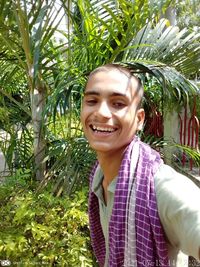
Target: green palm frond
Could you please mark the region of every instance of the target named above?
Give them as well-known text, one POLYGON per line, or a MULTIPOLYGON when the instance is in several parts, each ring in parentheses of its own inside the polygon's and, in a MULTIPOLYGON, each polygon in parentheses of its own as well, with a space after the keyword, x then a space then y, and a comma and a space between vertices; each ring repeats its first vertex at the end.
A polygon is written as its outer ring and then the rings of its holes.
POLYGON ((161 12, 170 1, 162 1, 162 7, 159 2, 146 0, 140 1, 135 1, 131 2, 126 0, 112 1, 105 0, 101 1, 91 0, 84 1, 78 1, 75 10, 74 17, 72 12, 72 18, 73 24, 73 32, 71 41, 72 49, 77 49, 78 46, 81 50, 79 51, 75 50, 75 63, 77 58, 78 62, 81 63, 84 69, 86 61, 89 71, 99 65, 109 61, 119 61, 124 50, 133 39, 139 30, 146 25, 147 21, 152 20, 152 16, 155 18, 159 17, 161 12), (77 19, 77 12, 79 16, 77 19))
POLYGON ((185 153, 185 154, 188 158, 193 160, 195 164, 195 165, 200 167, 200 153, 198 149, 192 148, 188 146, 184 145, 181 145, 177 143, 170 144, 172 145, 170 146, 174 147, 178 148, 180 152, 185 153))
POLYGON ((179 72, 174 68, 170 67, 167 65, 157 62, 151 62, 141 60, 135 61, 133 60, 129 62, 123 62, 123 64, 127 66, 135 73, 137 73, 141 75, 145 75, 148 73, 157 78, 161 85, 164 90, 165 96, 170 102, 170 99, 175 99, 180 102, 186 100, 188 101, 190 95, 194 94, 198 94, 200 91, 197 85, 193 82, 187 79, 184 75, 179 72))
MULTIPOLYGON (((81 29, 75 27, 74 38, 74 47, 79 47, 79 52, 76 48, 74 51, 74 65, 77 61, 82 67, 87 72, 102 64, 109 62, 122 62, 131 65, 134 69, 138 68, 138 71, 150 73, 157 78, 164 88, 168 97, 174 96, 180 100, 187 98, 189 93, 199 92, 197 86, 187 78, 193 78, 200 68, 200 44, 199 46, 200 35, 187 29, 181 30, 177 27, 170 25, 168 20, 162 19, 156 23, 156 19, 152 21, 149 16, 151 12, 148 5, 149 1, 143 1, 145 4, 146 12, 144 16, 146 20, 138 19, 141 11, 137 9, 139 4, 137 1, 133 3, 124 0, 119 2, 113 1, 86 1, 88 6, 80 6, 80 11, 83 21, 81 29), (125 9, 121 8, 126 2, 127 5, 125 9), (102 15, 107 18, 102 20, 102 15), (76 29, 78 30, 78 39, 76 29)), ((154 9, 154 13, 155 17, 159 18, 159 12, 154 9)))
POLYGON ((147 24, 142 30, 140 30, 130 44, 130 50, 127 46, 127 50, 124 56, 124 60, 128 60, 132 59, 137 60, 143 60, 161 62, 169 66, 170 67, 174 67, 178 71, 185 75, 189 76, 197 72, 198 68, 200 68, 200 47, 199 43, 200 39, 200 33, 198 34, 187 29, 180 30, 177 26, 169 26, 169 22, 165 19, 161 19, 153 28, 151 23, 147 24))
MULTIPOLYGON (((67 1, 61 0, 61 5, 55 11, 56 0, 44 1, 13 1, 9 0, 0 2, 0 40, 1 44, 0 53, 0 97, 8 99, 16 109, 30 114, 32 110, 29 95, 33 91, 34 85, 45 92, 46 105, 43 110, 43 116, 44 120, 40 120, 44 130, 54 118, 55 123, 58 118, 58 110, 62 114, 79 114, 81 96, 88 73, 99 65, 111 62, 124 64, 133 70, 132 71, 145 78, 147 73, 156 78, 162 86, 166 104, 174 98, 180 102, 189 98, 191 94, 199 92, 197 86, 188 79, 195 77, 200 67, 200 47, 199 42, 200 34, 189 30, 171 26, 167 20, 160 18, 172 1, 140 0, 131 1, 127 0, 89 0, 67 1), (68 22, 67 29, 63 34, 66 43, 55 44, 53 36, 58 29, 58 25, 62 16, 61 8, 65 10, 68 22), (13 97, 13 92, 19 93, 23 98, 23 103, 16 102, 13 97), (55 17, 60 17, 55 24, 55 17)), ((73 191, 77 182, 88 173, 88 169, 84 170, 82 163, 87 166, 85 154, 89 153, 88 162, 91 163, 93 158, 87 143, 79 139, 73 140, 52 140, 47 130, 45 134, 46 141, 49 146, 46 152, 46 161, 48 166, 47 175, 44 182, 56 178, 55 193, 73 191)), ((27 151, 30 151, 30 143, 25 140, 21 140, 27 147, 27 151)), ((19 123, 23 118, 15 116, 19 123)), ((21 155, 25 152, 26 146, 23 147, 21 155)))
POLYGON ((88 185, 88 177, 91 170, 91 167, 94 162, 96 158, 94 153, 90 148, 88 142, 83 138, 73 138, 66 140, 55 140, 51 142, 47 156, 44 160, 48 160, 51 164, 45 178, 42 182, 38 190, 42 190, 49 182, 49 181, 53 181, 54 186, 53 191, 56 195, 65 194, 70 195, 80 188, 85 184, 88 185))

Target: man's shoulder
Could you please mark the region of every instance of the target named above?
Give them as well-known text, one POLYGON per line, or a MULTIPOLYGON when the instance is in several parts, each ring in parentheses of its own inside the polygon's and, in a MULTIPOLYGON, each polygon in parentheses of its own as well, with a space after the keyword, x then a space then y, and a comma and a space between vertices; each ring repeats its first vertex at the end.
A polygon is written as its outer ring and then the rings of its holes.
POLYGON ((155 177, 154 177, 156 184, 163 184, 166 188, 168 184, 170 186, 174 185, 176 187, 181 186, 188 187, 196 187, 196 186, 192 180, 188 177, 182 174, 176 170, 172 167, 166 164, 162 163, 159 167, 156 173, 155 172, 155 177))

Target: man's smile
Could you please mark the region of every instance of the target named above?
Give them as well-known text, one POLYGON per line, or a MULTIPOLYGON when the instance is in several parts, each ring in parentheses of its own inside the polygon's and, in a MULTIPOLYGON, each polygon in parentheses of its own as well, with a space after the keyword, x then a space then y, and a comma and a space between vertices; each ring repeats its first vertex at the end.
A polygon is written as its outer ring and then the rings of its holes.
POLYGON ((90 124, 89 127, 95 132, 102 132, 111 133, 116 131, 117 129, 117 127, 113 127, 109 126, 110 127, 106 126, 98 126, 94 124, 90 124))
POLYGON ((126 145, 130 143, 134 136, 137 130, 141 129, 144 119, 144 112, 142 108, 138 110, 138 104, 140 101, 140 95, 138 92, 138 81, 135 77, 131 78, 125 72, 112 68, 107 70, 99 71, 91 75, 88 80, 86 86, 82 106, 81 117, 84 133, 90 144, 91 148, 95 150, 99 156, 108 153, 108 156, 119 153, 120 158, 126 145))

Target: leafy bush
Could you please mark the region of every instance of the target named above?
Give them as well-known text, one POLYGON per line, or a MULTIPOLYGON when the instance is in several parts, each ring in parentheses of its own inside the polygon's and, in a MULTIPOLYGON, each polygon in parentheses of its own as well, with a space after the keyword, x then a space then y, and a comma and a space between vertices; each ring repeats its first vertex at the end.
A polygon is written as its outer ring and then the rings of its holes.
POLYGON ((41 194, 36 194, 33 188, 27 188, 27 185, 21 183, 17 185, 13 183, 10 183, 0 186, 0 211, 1 215, 0 228, 0 260, 10 260, 13 266, 40 266, 44 265, 49 266, 60 266, 79 267, 94 266, 89 237, 87 209, 87 190, 85 189, 76 193, 71 199, 67 197, 54 197, 47 190, 41 194))

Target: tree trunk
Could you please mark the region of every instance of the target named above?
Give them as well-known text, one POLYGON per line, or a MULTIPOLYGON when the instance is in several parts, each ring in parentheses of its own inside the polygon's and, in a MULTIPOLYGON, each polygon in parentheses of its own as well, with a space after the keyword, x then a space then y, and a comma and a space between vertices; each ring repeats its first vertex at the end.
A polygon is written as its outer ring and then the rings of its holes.
POLYGON ((43 88, 36 87, 31 94, 31 100, 32 118, 33 124, 34 138, 34 142, 33 144, 34 148, 35 168, 36 179, 37 181, 41 181, 44 177, 46 169, 46 166, 44 162, 45 150, 45 145, 46 147, 44 136, 43 117, 43 113, 45 105, 46 90, 43 88))
MULTIPOLYGON (((178 115, 176 111, 167 111, 167 109, 164 113, 164 139, 173 143, 174 141, 178 143, 179 143, 179 124, 178 115)), ((172 165, 173 161, 173 154, 175 151, 174 147, 170 146, 164 146, 164 153, 165 163, 169 164, 167 165, 172 165)))
MULTIPOLYGON (((163 115, 164 133, 164 139, 172 142, 177 139, 178 131, 178 115, 175 111, 164 108, 165 111, 163 115)), ((168 19, 169 20, 171 25, 174 26, 176 25, 176 13, 174 8, 172 7, 168 7, 164 15, 164 17, 168 19)), ((172 165, 173 158, 173 154, 174 150, 171 146, 168 146, 164 147, 164 155, 165 161, 168 165, 172 165)))

